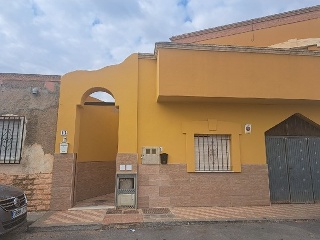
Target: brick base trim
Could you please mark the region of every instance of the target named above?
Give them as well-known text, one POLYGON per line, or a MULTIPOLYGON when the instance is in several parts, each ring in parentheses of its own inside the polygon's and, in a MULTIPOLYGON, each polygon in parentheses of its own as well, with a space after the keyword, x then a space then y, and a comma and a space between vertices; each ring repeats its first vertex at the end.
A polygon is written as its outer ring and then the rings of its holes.
POLYGON ((184 164, 169 164, 167 165, 138 165, 138 208, 165 207, 194 207, 217 206, 247 206, 270 205, 268 175, 267 165, 242 165, 242 173, 187 173, 187 166, 184 164))

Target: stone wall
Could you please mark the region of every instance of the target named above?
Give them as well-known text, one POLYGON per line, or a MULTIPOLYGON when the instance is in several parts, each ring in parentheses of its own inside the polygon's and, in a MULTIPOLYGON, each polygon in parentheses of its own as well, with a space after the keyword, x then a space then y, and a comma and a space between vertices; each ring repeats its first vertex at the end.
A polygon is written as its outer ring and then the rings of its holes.
POLYGON ((53 163, 54 157, 55 139, 60 86, 60 76, 54 75, 21 74, 7 73, 0 73, 0 116, 6 115, 21 116, 25 117, 26 121, 25 130, 25 135, 22 148, 22 156, 20 164, 0 164, 0 184, 10 184, 22 188, 26 193, 28 200, 28 207, 29 211, 49 210, 50 205, 53 163), (37 94, 33 93, 31 89, 37 89, 37 94))
POLYGON ((28 200, 28 211, 42 211, 49 210, 50 206, 51 193, 52 173, 39 173, 37 174, 11 175, 0 174, 0 181, 2 184, 13 185, 20 188, 24 190, 28 200))
POLYGON ((222 173, 217 172, 211 173, 188 173, 185 164, 170 164, 166 165, 138 165, 138 208, 168 207, 187 207, 224 206, 247 206, 270 205, 269 194, 268 174, 267 165, 242 165, 242 173, 232 173, 228 172, 222 173))

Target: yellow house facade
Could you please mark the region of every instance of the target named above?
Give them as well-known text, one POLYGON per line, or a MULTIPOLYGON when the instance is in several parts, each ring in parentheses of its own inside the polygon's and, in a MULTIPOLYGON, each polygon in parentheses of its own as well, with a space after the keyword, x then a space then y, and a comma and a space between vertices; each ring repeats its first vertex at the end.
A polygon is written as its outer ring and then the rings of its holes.
POLYGON ((130 205, 141 208, 159 207, 267 205, 274 202, 314 202, 320 199, 320 188, 317 164, 320 159, 316 154, 320 146, 320 116, 319 112, 320 96, 317 86, 320 74, 320 5, 290 12, 172 37, 170 42, 156 43, 154 54, 132 54, 123 63, 94 71, 75 71, 62 76, 57 128, 51 204, 51 209, 65 209, 73 206, 77 201, 105 194, 115 194, 115 207, 130 205), (100 102, 88 96, 97 91, 103 91, 112 95, 115 100, 114 104, 100 102), (121 191, 121 177, 127 179, 133 177, 136 182, 129 187, 132 191, 121 191), (293 39, 308 39, 291 47, 293 39), (271 45, 286 42, 288 47, 277 48, 271 45), (61 148, 61 143, 67 143, 67 150, 61 148), (167 163, 162 154, 167 153, 167 163))

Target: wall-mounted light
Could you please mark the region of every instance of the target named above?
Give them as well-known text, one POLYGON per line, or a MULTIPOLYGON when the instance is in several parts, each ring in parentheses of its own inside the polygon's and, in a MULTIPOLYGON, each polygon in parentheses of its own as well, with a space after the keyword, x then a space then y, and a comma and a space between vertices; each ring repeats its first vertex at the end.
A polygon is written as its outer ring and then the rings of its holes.
POLYGON ((33 87, 32 90, 32 94, 37 95, 39 92, 39 88, 37 87, 33 87))

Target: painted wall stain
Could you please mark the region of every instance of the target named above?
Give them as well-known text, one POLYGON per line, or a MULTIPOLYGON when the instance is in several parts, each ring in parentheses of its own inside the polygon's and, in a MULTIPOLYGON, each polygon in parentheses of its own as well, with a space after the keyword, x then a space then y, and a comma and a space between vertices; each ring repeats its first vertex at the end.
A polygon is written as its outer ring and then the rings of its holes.
POLYGON ((44 87, 51 92, 54 92, 55 90, 55 83, 53 82, 45 82, 44 87))
POLYGON ((50 173, 52 172, 53 162, 54 156, 51 154, 45 154, 43 149, 41 145, 36 143, 30 146, 24 146, 23 151, 21 163, 16 165, 2 164, 0 169, 0 173, 4 173, 8 175, 12 174, 13 175, 25 174, 46 173, 50 173))

